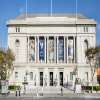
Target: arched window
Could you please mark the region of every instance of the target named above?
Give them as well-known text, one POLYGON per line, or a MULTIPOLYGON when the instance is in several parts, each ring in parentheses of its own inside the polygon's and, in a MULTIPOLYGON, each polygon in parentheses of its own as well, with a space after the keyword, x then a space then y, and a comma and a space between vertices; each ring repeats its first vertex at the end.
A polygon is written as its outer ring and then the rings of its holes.
POLYGON ((21 42, 17 39, 16 38, 15 43, 16 47, 19 47, 20 43, 21 42))
MULTIPOLYGON (((84 40, 84 56, 85 54, 85 53, 89 46, 88 41, 89 40, 84 40)), ((88 63, 87 60, 88 59, 85 59, 86 63, 88 63)))
POLYGON ((86 40, 84 40, 84 50, 86 51, 88 48, 88 41, 86 40))
POLYGON ((16 27, 16 32, 20 32, 20 27, 16 27))
POLYGON ((18 62, 19 62, 19 49, 20 43, 19 39, 16 39, 15 42, 15 61, 18 62))

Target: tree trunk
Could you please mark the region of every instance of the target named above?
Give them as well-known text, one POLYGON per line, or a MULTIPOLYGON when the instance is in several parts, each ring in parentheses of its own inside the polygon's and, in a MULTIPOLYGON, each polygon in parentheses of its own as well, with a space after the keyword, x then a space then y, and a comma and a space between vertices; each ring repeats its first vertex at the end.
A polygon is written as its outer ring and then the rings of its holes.
POLYGON ((92 85, 91 88, 92 86, 91 90, 91 94, 93 91, 93 71, 91 62, 90 62, 91 74, 91 80, 92 85))

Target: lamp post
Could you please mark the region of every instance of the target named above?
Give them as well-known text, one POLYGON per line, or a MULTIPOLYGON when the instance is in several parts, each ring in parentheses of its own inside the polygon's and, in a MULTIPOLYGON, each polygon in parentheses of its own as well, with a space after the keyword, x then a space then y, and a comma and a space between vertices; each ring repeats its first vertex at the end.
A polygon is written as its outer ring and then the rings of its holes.
POLYGON ((76 81, 75 83, 77 76, 78 78, 78 73, 77 64, 73 71, 74 78, 73 85, 74 92, 75 94, 76 85, 76 81))
POLYGON ((27 79, 28 72, 26 71, 24 78, 24 83, 23 81, 24 89, 24 96, 26 93, 26 85, 28 84, 27 79))
POLYGON ((34 86, 36 86, 36 76, 35 74, 34 81, 34 86))

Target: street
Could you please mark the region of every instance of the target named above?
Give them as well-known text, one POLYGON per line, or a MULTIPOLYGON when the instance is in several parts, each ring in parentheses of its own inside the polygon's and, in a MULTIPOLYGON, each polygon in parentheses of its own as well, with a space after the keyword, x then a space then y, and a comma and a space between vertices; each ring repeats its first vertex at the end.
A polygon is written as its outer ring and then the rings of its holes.
POLYGON ((0 97, 0 100, 100 100, 100 98, 96 98, 88 97, 73 97, 67 96, 69 97, 65 96, 67 97, 63 96, 65 97, 61 96, 59 97, 0 97))

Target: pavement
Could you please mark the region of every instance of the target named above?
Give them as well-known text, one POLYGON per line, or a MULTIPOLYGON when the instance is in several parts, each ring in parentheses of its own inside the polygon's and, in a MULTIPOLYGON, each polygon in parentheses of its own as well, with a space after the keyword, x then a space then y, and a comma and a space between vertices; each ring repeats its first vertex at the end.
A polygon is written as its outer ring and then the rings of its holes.
MULTIPOLYGON (((100 100, 100 92, 98 93, 85 93, 87 92, 81 93, 75 93, 71 90, 64 88, 63 87, 63 91, 61 94, 61 89, 59 88, 51 87, 53 88, 49 87, 51 88, 44 88, 44 90, 41 88, 38 89, 38 93, 37 95, 37 91, 33 91, 33 90, 29 93, 24 94, 22 93, 21 92, 21 96, 17 96, 17 97, 26 98, 45 98, 54 97, 52 98, 57 97, 61 97, 65 98, 63 97, 68 98, 99 98, 100 100)), ((3 95, 0 95, 0 98, 16 98, 15 93, 11 93, 7 96, 3 95)))
MULTIPOLYGON (((52 94, 48 93, 50 94, 38 94, 38 96, 35 94, 24 94, 26 95, 22 94, 20 95, 22 96, 16 96, 18 97, 25 98, 46 98, 49 97, 47 98, 52 97, 65 97, 78 98, 99 98, 100 100, 100 93, 79 93, 81 94, 74 93, 60 94, 56 94, 50 93, 52 94)), ((4 96, 0 95, 0 98, 14 98, 16 97, 15 95, 16 94, 11 94, 7 96, 2 95, 4 96)), ((0 100, 1 100, 2 99, 0 99, 0 100)))

